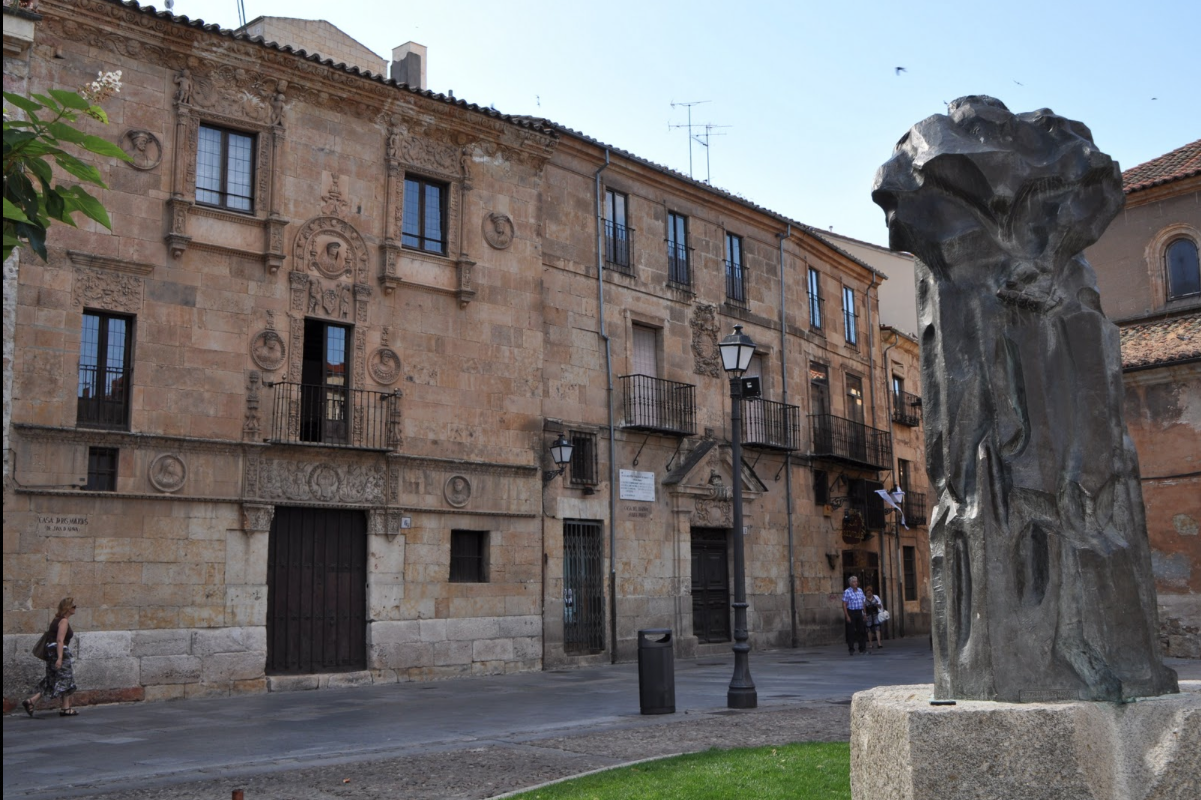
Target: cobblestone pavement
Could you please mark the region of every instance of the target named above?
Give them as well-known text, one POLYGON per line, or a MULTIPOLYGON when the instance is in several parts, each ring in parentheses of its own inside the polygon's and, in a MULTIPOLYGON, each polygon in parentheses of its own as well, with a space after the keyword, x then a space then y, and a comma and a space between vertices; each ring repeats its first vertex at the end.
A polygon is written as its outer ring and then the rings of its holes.
MULTIPOLYGON (((853 693, 876 685, 929 683, 932 678, 932 660, 926 639, 890 640, 881 654, 849 657, 842 646, 752 653, 751 665, 761 707, 751 711, 727 711, 724 698, 733 668, 731 654, 675 662, 677 714, 645 717, 639 713, 635 663, 489 677, 213 699, 85 707, 77 718, 63 719, 47 708, 32 721, 20 713, 4 718, 4 799, 65 798, 223 800, 243 788, 246 800, 294 798, 485 798, 563 777, 639 759, 704 749, 849 739, 849 702, 853 693)), ((1201 678, 1201 662, 1169 661, 1186 678, 1201 678)))

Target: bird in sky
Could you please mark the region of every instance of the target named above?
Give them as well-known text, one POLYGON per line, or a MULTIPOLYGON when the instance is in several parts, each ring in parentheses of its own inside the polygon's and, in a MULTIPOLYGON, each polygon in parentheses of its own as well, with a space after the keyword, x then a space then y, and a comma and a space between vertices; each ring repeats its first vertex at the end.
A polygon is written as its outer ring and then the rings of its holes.
POLYGON ((1016 80, 1012 81, 1017 85, 1020 86, 1024 86, 1024 84, 1016 80))
POLYGON ((902 66, 897 66, 899 67, 895 67, 895 75, 899 76, 902 72, 907 72, 906 68, 902 66))

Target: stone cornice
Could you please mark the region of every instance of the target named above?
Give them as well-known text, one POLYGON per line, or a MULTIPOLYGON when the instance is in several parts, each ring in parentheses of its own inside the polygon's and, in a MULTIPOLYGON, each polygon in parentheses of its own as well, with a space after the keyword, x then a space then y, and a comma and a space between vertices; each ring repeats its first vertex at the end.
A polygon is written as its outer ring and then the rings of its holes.
POLYGON ((48 441, 78 444, 91 444, 111 446, 121 446, 189 452, 214 452, 234 455, 239 454, 252 445, 242 442, 179 436, 139 433, 89 428, 72 428, 21 423, 14 423, 12 427, 15 433, 22 438, 32 441, 48 441))
POLYGON ((75 266, 85 267, 130 273, 137 275, 149 275, 155 268, 154 264, 130 261, 125 259, 102 256, 75 250, 67 250, 68 257, 75 266))

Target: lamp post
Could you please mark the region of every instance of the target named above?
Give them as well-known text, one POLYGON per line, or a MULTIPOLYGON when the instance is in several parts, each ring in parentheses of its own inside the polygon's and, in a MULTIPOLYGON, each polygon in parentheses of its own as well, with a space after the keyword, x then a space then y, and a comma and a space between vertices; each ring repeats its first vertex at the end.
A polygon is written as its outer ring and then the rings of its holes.
POLYGON ((727 704, 730 709, 749 709, 757 707, 757 693, 749 668, 749 654, 745 573, 741 439, 741 410, 742 388, 741 377, 749 366, 755 347, 754 342, 742 332, 742 325, 734 325, 734 332, 723 339, 719 345, 724 369, 730 377, 732 437, 733 479, 734 575, 735 584, 734 611, 734 673, 728 690, 727 704))
MULTIPOLYGON (((893 528, 895 549, 888 553, 889 548, 886 540, 886 536, 882 536, 882 554, 884 558, 883 564, 888 576, 888 591, 885 595, 891 595, 891 599, 885 598, 896 613, 900 613, 897 606, 892 601, 900 602, 902 596, 896 585, 892 572, 896 571, 900 575, 897 558, 897 554, 899 550, 899 537, 900 521, 903 514, 902 505, 905 495, 904 491, 895 484, 889 495, 896 507, 892 509, 894 523, 893 528), (887 568, 891 562, 892 569, 887 568), (891 558, 886 557, 891 554, 891 558)), ((896 631, 896 626, 891 624, 891 618, 889 626, 890 635, 896 631)))

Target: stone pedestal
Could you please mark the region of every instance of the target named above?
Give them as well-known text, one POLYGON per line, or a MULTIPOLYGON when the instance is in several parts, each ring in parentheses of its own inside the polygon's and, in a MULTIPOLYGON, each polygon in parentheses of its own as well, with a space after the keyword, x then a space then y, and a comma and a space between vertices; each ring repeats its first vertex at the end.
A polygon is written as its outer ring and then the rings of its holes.
POLYGON ((882 687, 855 694, 852 707, 851 776, 853 800, 1183 800, 1201 797, 1201 681, 1181 681, 1181 693, 1124 704, 1102 702, 1008 703, 960 700, 955 706, 931 706, 932 685, 882 687))

